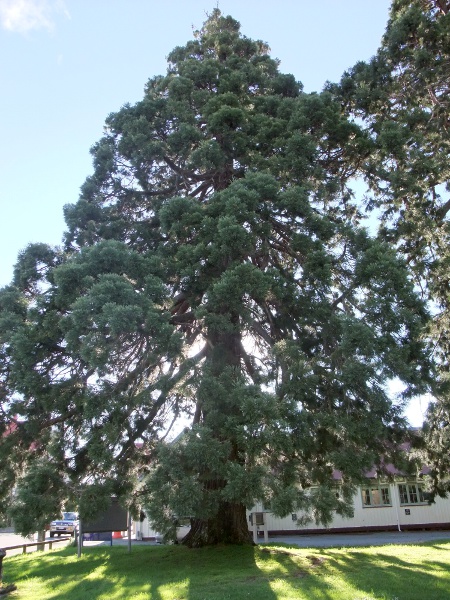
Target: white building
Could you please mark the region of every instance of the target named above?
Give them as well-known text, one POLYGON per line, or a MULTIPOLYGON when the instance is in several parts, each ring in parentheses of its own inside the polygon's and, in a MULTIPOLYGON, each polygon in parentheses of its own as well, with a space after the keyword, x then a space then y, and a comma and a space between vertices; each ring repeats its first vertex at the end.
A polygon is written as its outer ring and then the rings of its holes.
MULTIPOLYGON (((257 528, 262 533, 265 525, 257 524, 264 521, 269 535, 305 534, 331 532, 365 532, 382 530, 443 529, 450 528, 450 499, 436 498, 434 504, 429 504, 424 497, 421 482, 401 479, 391 483, 381 483, 373 479, 369 485, 359 488, 354 498, 354 517, 346 518, 336 514, 329 526, 317 525, 313 523, 303 527, 297 525, 299 514, 292 514, 281 519, 269 512, 263 512, 262 506, 255 506, 254 512, 257 528)), ((249 527, 253 519, 249 515, 249 527)))
MULTIPOLYGON (((393 483, 382 483, 373 478, 369 485, 359 488, 354 498, 354 517, 346 518, 336 514, 328 527, 312 523, 306 526, 300 526, 297 519, 302 515, 294 513, 283 518, 276 517, 272 512, 264 511, 262 505, 256 505, 248 514, 249 530, 253 531, 253 523, 261 536, 266 528, 268 535, 293 535, 330 532, 365 532, 381 530, 444 529, 450 529, 450 499, 435 498, 435 503, 430 504, 425 500, 421 482, 398 478, 393 483)), ((146 518, 142 523, 135 523, 135 534, 143 539, 155 539, 157 534, 146 518)), ((180 538, 188 531, 184 526, 179 533, 180 538)))

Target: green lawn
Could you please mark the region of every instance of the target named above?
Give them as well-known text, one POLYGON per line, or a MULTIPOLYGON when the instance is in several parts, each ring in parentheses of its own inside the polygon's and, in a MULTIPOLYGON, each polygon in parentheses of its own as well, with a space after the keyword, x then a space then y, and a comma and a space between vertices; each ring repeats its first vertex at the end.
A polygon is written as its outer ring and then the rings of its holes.
POLYGON ((239 600, 243 599, 262 600, 312 599, 323 600, 450 600, 450 542, 431 542, 427 544, 360 548, 320 549, 311 550, 278 545, 251 547, 221 547, 190 550, 180 546, 135 546, 129 555, 125 546, 85 548, 82 558, 77 560, 75 548, 70 548, 4 558, 4 584, 15 582, 18 590, 5 597, 9 600, 89 600, 93 599, 112 600, 239 600))

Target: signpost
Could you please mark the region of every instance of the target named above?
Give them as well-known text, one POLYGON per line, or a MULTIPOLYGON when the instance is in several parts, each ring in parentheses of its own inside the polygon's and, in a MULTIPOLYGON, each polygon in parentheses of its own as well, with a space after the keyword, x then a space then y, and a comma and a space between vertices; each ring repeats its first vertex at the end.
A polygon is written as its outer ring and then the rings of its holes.
POLYGON ((123 531, 128 530, 128 547, 131 552, 131 531, 130 518, 126 510, 119 504, 117 500, 113 498, 110 505, 107 510, 99 515, 95 521, 85 522, 80 519, 79 522, 77 546, 77 557, 81 556, 83 544, 83 533, 94 533, 118 531, 123 531))

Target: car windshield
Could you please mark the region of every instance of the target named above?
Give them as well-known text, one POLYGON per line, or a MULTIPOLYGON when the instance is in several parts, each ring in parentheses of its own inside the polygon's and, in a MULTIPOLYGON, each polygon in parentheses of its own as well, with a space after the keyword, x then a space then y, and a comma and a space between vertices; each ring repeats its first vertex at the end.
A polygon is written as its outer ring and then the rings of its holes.
POLYGON ((76 513, 70 512, 64 512, 63 515, 63 520, 77 520, 77 517, 76 513))

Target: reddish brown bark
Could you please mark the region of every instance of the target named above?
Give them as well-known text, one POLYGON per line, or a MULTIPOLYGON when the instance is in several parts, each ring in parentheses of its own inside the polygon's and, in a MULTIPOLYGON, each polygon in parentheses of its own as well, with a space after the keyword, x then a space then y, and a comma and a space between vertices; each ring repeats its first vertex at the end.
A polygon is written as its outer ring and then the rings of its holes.
POLYGON ((220 505, 218 513, 214 519, 202 520, 204 519, 192 519, 190 531, 181 542, 191 548, 221 544, 253 544, 251 532, 249 531, 246 514, 246 509, 244 505, 225 502, 220 505))

